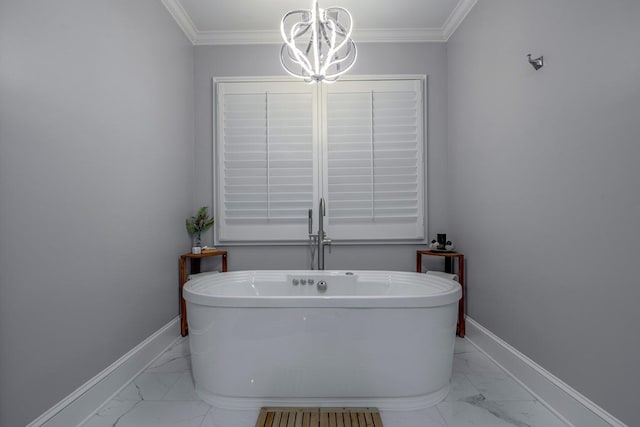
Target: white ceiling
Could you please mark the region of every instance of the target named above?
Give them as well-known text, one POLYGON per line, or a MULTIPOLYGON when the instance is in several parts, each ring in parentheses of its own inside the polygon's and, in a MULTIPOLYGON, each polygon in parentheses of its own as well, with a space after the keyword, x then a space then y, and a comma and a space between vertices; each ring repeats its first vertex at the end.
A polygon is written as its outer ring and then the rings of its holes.
MULTIPOLYGON (((162 0, 178 24, 195 45, 281 43, 279 24, 282 16, 290 10, 311 8, 311 0, 162 0)), ((354 19, 353 39, 357 42, 444 42, 448 39, 478 0, 319 0, 320 7, 340 6, 349 10, 354 19)))

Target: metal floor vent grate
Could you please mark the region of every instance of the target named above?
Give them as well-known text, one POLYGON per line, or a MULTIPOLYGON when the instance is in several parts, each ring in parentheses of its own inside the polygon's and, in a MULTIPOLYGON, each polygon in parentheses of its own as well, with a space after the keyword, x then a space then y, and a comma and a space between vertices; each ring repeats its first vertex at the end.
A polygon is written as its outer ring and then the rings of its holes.
POLYGON ((380 414, 378 408, 297 408, 293 407, 285 408, 275 408, 263 407, 260 412, 256 425, 256 427, 381 427, 383 426, 380 414))

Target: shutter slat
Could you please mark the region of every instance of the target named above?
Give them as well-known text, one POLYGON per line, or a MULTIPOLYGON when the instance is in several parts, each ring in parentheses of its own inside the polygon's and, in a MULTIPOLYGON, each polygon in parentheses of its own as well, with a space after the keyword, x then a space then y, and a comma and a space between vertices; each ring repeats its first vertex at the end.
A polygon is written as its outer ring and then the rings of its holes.
MULTIPOLYGON (((313 143, 314 123, 312 93, 308 88, 299 93, 289 90, 292 85, 281 83, 260 84, 252 83, 224 83, 219 86, 221 95, 220 99, 222 136, 219 150, 222 182, 223 226, 230 225, 226 229, 227 234, 240 240, 245 240, 251 237, 250 225, 262 226, 276 220, 277 230, 263 228, 264 234, 256 238, 276 239, 293 233, 285 230, 298 226, 307 218, 307 209, 312 206, 313 182, 313 143), (234 223, 243 228, 233 228, 234 223)), ((299 238, 306 238, 306 234, 301 233, 299 238)))
POLYGON ((418 239, 424 236, 423 194, 424 190, 422 83, 418 80, 378 80, 374 81, 344 81, 334 85, 310 86, 281 82, 225 82, 217 85, 217 173, 216 180, 218 212, 216 235, 223 241, 242 241, 307 240, 307 209, 316 206, 318 194, 323 194, 327 201, 327 230, 335 240, 353 240, 418 239), (317 138, 321 133, 326 139, 319 144, 317 138), (318 125, 318 119, 323 121, 322 133, 318 125), (320 166, 324 167, 324 175, 318 175, 320 166), (317 103, 319 93, 324 99, 317 103))
POLYGON ((395 81, 391 82, 351 82, 326 88, 327 118, 327 194, 330 226, 346 233, 370 234, 374 238, 379 235, 378 220, 388 224, 396 222, 415 235, 422 236, 423 232, 417 231, 422 225, 422 200, 423 176, 418 159, 422 156, 422 134, 421 99, 418 84, 395 81), (339 228, 340 224, 345 224, 348 228, 339 228))

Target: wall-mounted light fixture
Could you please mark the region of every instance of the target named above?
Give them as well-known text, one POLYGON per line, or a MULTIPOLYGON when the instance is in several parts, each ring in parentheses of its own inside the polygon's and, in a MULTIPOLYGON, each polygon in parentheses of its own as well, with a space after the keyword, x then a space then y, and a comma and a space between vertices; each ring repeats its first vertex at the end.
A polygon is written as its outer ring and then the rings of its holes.
POLYGON ((530 54, 527 55, 528 59, 528 62, 532 65, 535 70, 538 70, 543 67, 544 63, 543 60, 543 56, 541 56, 537 58, 532 59, 530 54))
POLYGON ((284 15, 281 22, 281 34, 285 42, 282 46, 280 57, 283 68, 292 76, 300 78, 309 83, 324 81, 332 82, 352 67, 355 62, 357 53, 355 44, 351 38, 352 26, 352 18, 350 13, 342 7, 332 7, 324 10, 318 6, 318 0, 313 0, 311 10, 293 10, 284 15))

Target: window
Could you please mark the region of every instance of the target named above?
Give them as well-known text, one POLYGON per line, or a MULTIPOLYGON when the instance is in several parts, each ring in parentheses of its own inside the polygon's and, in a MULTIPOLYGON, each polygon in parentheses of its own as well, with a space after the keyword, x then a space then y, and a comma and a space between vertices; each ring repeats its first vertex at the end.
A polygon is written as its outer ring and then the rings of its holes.
POLYGON ((222 82, 217 84, 216 191, 217 240, 222 243, 245 242, 302 242, 308 240, 308 209, 314 209, 313 233, 317 228, 317 209, 319 198, 324 196, 327 206, 326 233, 335 242, 393 241, 422 241, 425 235, 424 188, 423 79, 393 80, 343 80, 331 85, 311 85, 280 81, 222 82))

